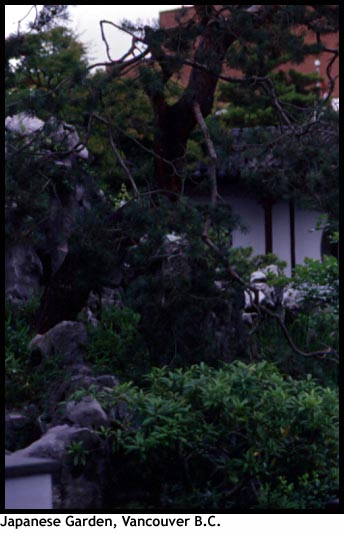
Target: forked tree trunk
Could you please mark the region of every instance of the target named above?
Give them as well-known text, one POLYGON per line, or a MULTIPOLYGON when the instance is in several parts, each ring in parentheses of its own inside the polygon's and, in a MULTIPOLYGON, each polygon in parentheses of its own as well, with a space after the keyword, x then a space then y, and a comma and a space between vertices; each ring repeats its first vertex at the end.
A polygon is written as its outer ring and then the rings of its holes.
MULTIPOLYGON (((197 123, 194 112, 194 102, 198 102, 203 117, 208 117, 213 107, 214 97, 219 77, 221 73, 227 50, 236 40, 237 31, 232 28, 226 31, 223 27, 219 30, 213 6, 195 6, 198 18, 202 20, 205 27, 203 34, 199 39, 192 63, 193 63, 188 84, 181 98, 173 105, 168 105, 162 93, 151 95, 155 120, 155 129, 154 150, 156 154, 154 168, 154 183, 158 188, 175 193, 180 192, 182 187, 182 177, 181 173, 185 159, 187 142, 197 123)), ((255 5, 247 10, 255 17, 255 25, 258 27, 268 21, 272 13, 280 6, 272 5, 255 5)))

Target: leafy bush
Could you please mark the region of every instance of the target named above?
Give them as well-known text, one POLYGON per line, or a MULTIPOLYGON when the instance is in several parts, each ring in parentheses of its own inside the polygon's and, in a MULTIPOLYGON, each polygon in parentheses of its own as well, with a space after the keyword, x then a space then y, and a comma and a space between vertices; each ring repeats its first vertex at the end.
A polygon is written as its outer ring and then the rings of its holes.
MULTIPOLYGON (((288 278, 284 275, 277 277, 271 274, 270 281, 274 286, 291 287, 299 291, 301 297, 300 308, 297 313, 285 311, 285 321, 290 335, 296 346, 304 352, 309 353, 313 351, 325 350, 329 348, 339 352, 339 271, 338 260, 332 256, 325 256, 323 261, 305 258, 304 265, 297 265, 292 278, 288 278)), ((259 356, 277 363, 282 370, 291 374, 295 377, 305 377, 307 373, 311 373, 326 385, 336 384, 338 377, 338 371, 335 358, 330 355, 321 360, 295 354, 284 337, 278 324, 272 320, 266 320, 261 322, 260 326, 255 333, 259 356)))
POLYGON ((89 331, 88 360, 94 367, 95 373, 113 373, 120 378, 126 379, 139 378, 148 371, 148 357, 144 342, 139 332, 138 327, 140 316, 129 308, 121 308, 113 307, 102 311, 99 327, 89 326, 89 331))
POLYGON ((293 286, 297 287, 301 286, 304 293, 304 298, 308 304, 313 307, 315 305, 324 310, 338 316, 339 312, 339 264, 338 259, 333 256, 325 256, 322 262, 306 257, 304 265, 298 265, 295 269, 295 275, 293 279, 293 286))
POLYGON ((28 357, 28 345, 33 336, 30 332, 30 320, 35 312, 39 304, 39 300, 37 296, 26 303, 19 306, 6 301, 5 310, 5 381, 6 403, 15 405, 27 398, 29 383, 28 385, 29 378, 27 373, 28 357))
POLYGON ((33 369, 30 363, 28 346, 34 335, 30 330, 30 322, 39 304, 39 300, 35 297, 30 301, 20 306, 14 306, 6 301, 5 316, 5 395, 6 407, 17 407, 30 402, 37 403, 40 408, 44 409, 45 405, 46 399, 56 381, 66 378, 65 370, 61 368, 59 355, 45 363, 44 368, 33 369))
POLYGON ((27 376, 25 371, 25 367, 27 363, 27 347, 31 337, 29 333, 29 327, 27 323, 14 315, 12 311, 7 310, 5 321, 5 380, 6 402, 10 404, 16 404, 24 394, 25 387, 27 376))
POLYGON ((273 364, 265 362, 247 365, 241 362, 234 362, 216 370, 204 364, 195 365, 186 371, 154 368, 148 378, 150 383, 144 391, 127 383, 113 388, 113 403, 126 402, 127 415, 113 432, 110 440, 113 452, 112 462, 116 501, 108 504, 114 509, 118 506, 136 506, 139 501, 141 507, 159 506, 164 509, 181 508, 271 508, 320 509, 338 491, 338 407, 336 391, 319 386, 309 375, 305 380, 296 380, 282 375, 273 364))

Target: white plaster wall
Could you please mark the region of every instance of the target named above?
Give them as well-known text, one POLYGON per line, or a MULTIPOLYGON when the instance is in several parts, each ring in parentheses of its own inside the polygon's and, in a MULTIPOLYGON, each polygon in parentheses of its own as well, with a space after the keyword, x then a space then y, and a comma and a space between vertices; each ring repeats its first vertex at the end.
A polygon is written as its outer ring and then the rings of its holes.
MULTIPOLYGON (((233 231, 233 247, 253 247, 255 254, 265 254, 265 240, 264 211, 261 205, 259 205, 255 199, 237 195, 232 195, 224 198, 232 207, 234 212, 240 216, 242 221, 248 228, 248 233, 243 233, 238 230, 233 231)), ((321 245, 322 231, 312 231, 316 226, 320 213, 315 211, 310 211, 295 207, 295 254, 296 264, 303 264, 305 257, 321 260, 321 245)), ((284 274, 291 275, 290 226, 289 203, 281 201, 274 204, 272 211, 272 233, 273 253, 283 260, 287 262, 287 267, 284 274)))
POLYGON ((51 474, 43 474, 41 475, 29 476, 25 477, 11 478, 6 479, 5 490, 5 509, 30 509, 34 510, 45 509, 52 509, 52 489, 51 474))
POLYGON ((287 202, 277 202, 272 209, 272 235, 273 253, 277 255, 282 260, 286 261, 288 265, 285 270, 285 274, 290 277, 291 273, 291 252, 290 225, 289 206, 287 202))
MULTIPOLYGON (((255 255, 260 254, 265 254, 265 232, 264 211, 262 206, 253 198, 243 195, 233 193, 229 194, 221 194, 224 201, 231 205, 234 213, 240 216, 242 222, 247 228, 247 232, 244 233, 239 230, 232 231, 232 241, 233 247, 253 247, 255 255)), ((316 227, 317 220, 321 214, 319 212, 306 210, 296 207, 295 210, 295 258, 297 264, 304 264, 304 257, 310 257, 314 259, 321 260, 321 245, 322 231, 310 231, 316 227)), ((289 203, 286 201, 280 201, 273 205, 272 212, 272 234, 273 252, 281 259, 287 262, 286 275, 291 276, 291 265, 289 203)))
POLYGON ((239 215, 242 221, 248 229, 247 233, 243 233, 238 230, 235 230, 232 235, 233 247, 253 247, 255 254, 265 254, 265 239, 264 216, 264 210, 254 199, 243 197, 233 195, 225 199, 231 205, 234 212, 239 215))
POLYGON ((303 264, 306 256, 317 260, 321 260, 321 246, 322 230, 310 231, 316 227, 316 226, 320 213, 315 211, 311 211, 301 210, 300 208, 296 208, 295 213, 295 238, 296 244, 295 248, 296 264, 303 264))

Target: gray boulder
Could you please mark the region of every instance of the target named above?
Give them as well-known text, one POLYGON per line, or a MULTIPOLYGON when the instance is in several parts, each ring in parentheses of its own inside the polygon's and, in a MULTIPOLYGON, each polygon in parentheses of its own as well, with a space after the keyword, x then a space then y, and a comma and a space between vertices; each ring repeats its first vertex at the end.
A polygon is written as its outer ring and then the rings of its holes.
POLYGON ((5 255, 5 297, 12 302, 18 304, 29 300, 40 290, 40 282, 43 271, 42 263, 35 251, 33 246, 28 243, 23 242, 10 245, 7 249, 5 255))
POLYGON ((296 312, 300 310, 303 300, 304 296, 304 292, 302 290, 288 286, 283 289, 282 304, 284 308, 292 312, 296 312))
MULTIPOLYGON (((46 123, 37 117, 24 112, 11 116, 5 118, 5 128, 13 134, 25 139, 29 142, 32 137, 42 134, 42 132, 46 133, 46 137, 50 137, 54 144, 60 144, 58 152, 70 152, 65 158, 54 161, 58 165, 63 165, 67 167, 71 166, 71 157, 76 156, 86 160, 88 157, 88 151, 81 142, 75 127, 64 122, 59 121, 54 118, 50 118, 46 123)), ((52 152, 46 149, 45 153, 52 152)))
POLYGON ((5 122, 5 128, 19 136, 29 136, 37 133, 43 130, 45 123, 36 116, 31 116, 24 112, 15 115, 6 117, 5 122))
MULTIPOLYGON (((57 194, 55 190, 49 199, 49 217, 42 222, 40 230, 44 236, 40 252, 45 259, 45 273, 48 278, 57 272, 68 252, 68 240, 73 229, 76 218, 86 212, 94 202, 104 202, 104 193, 100 191, 93 179, 79 172, 77 179, 74 174, 74 170, 78 165, 79 159, 88 159, 88 152, 86 148, 81 142, 75 127, 52 117, 48 121, 44 122, 35 116, 24 112, 5 118, 5 130, 11 137, 11 141, 6 149, 8 158, 16 156, 16 152, 11 146, 22 148, 36 140, 39 145, 38 156, 31 156, 40 159, 44 158, 55 166, 64 168, 62 172, 67 175, 71 186, 69 193, 57 194)), ((21 212, 17 209, 19 203, 15 197, 6 204, 6 218, 20 224, 21 212)), ((19 300, 26 299, 26 293, 22 297, 19 291, 19 300)), ((37 283, 31 287, 36 287, 37 283)))
POLYGON ((66 424, 51 428, 41 438, 24 448, 13 453, 13 455, 34 457, 49 458, 62 462, 68 453, 68 446, 74 442, 82 442, 85 449, 86 450, 93 448, 100 445, 100 439, 98 435, 90 429, 71 426, 66 424))
POLYGON ((80 402, 72 401, 67 402, 66 409, 66 416, 69 421, 80 427, 97 428, 101 426, 107 426, 109 421, 105 412, 98 401, 90 396, 85 396, 80 402))
POLYGON ((96 432, 89 429, 66 425, 62 425, 52 428, 38 440, 27 447, 12 454, 13 457, 36 457, 54 459, 59 463, 60 467, 59 475, 55 478, 53 488, 53 509, 74 509, 79 510, 100 509, 102 505, 105 485, 107 481, 104 458, 104 451, 102 441, 96 432))
POLYGON ((39 334, 30 342, 29 347, 32 365, 38 365, 50 358, 60 356, 63 365, 71 366, 75 364, 82 364, 86 355, 88 339, 87 330, 84 324, 72 321, 63 321, 52 328, 42 335, 39 334))
POLYGON ((187 254, 189 246, 187 239, 183 236, 180 236, 173 233, 166 235, 161 249, 158 253, 157 258, 161 257, 162 261, 162 274, 164 282, 172 281, 180 277, 188 279, 191 275, 191 270, 187 254))

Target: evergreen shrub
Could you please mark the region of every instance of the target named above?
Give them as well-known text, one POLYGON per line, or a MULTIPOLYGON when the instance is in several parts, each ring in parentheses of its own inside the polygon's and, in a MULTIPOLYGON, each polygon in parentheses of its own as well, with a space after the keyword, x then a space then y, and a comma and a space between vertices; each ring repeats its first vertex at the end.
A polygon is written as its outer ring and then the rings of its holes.
POLYGON ((92 365, 95 372, 99 374, 106 373, 114 374, 119 378, 128 380, 134 378, 140 379, 143 374, 148 372, 148 354, 143 340, 138 328, 140 316, 131 309, 126 307, 122 308, 114 307, 102 310, 99 326, 88 326, 89 340, 87 358, 92 365))
POLYGON ((203 363, 193 366, 187 370, 162 368, 154 368, 148 377, 147 387, 141 389, 130 384, 123 384, 113 389, 113 403, 126 402, 128 414, 108 438, 113 450, 112 461, 115 500, 109 505, 114 509, 118 506, 171 509, 185 508, 210 509, 249 509, 268 508, 321 509, 329 499, 338 493, 338 403, 336 391, 319 385, 310 375, 301 381, 281 374, 273 364, 266 362, 246 364, 236 361, 216 370, 203 363))

